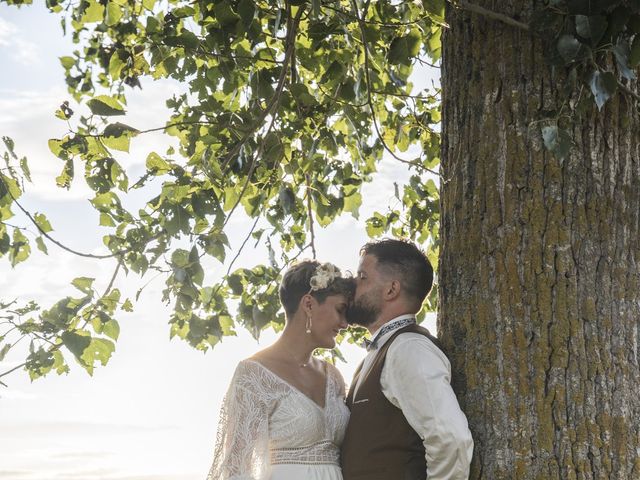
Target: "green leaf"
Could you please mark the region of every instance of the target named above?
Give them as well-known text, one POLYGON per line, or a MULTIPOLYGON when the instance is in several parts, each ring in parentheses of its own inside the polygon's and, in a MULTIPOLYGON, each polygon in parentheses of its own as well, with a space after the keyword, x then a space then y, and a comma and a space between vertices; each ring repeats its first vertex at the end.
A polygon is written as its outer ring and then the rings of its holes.
POLYGON ((117 24, 123 16, 122 7, 118 5, 114 2, 110 1, 107 6, 107 10, 105 18, 105 24, 109 26, 113 26, 117 24))
POLYGON ((558 39, 557 46, 558 51, 567 64, 582 58, 586 55, 587 49, 585 45, 572 35, 564 34, 558 39))
POLYGON ((344 209, 346 212, 350 212, 355 219, 359 219, 359 209, 362 203, 362 196, 360 192, 356 192, 344 198, 344 209))
POLYGON ((19 263, 25 261, 29 256, 31 252, 30 246, 27 237, 23 235, 21 231, 16 228, 13 232, 13 242, 11 245, 9 252, 9 257, 12 267, 14 267, 19 263))
POLYGON ((27 158, 23 157, 20 161, 20 166, 23 173, 26 179, 30 182, 32 182, 30 170, 28 166, 27 158))
POLYGON ((76 332, 73 331, 69 332, 64 332, 61 334, 61 338, 64 345, 80 362, 85 349, 91 344, 91 337, 89 333, 85 331, 80 331, 76 332))
POLYGON ((87 277, 77 277, 72 281, 72 285, 73 285, 78 289, 84 293, 88 294, 92 294, 92 285, 95 279, 87 277))
POLYGON ((197 36, 193 32, 189 31, 184 31, 181 35, 177 37, 177 43, 185 48, 194 50, 199 47, 200 42, 197 36))
POLYGON ((107 126, 103 132, 102 140, 107 147, 122 151, 129 152, 130 140, 131 138, 136 136, 139 132, 138 130, 125 124, 117 122, 107 126))
POLYGON ((571 137, 565 130, 561 129, 556 125, 542 127, 542 134, 545 147, 555 155, 560 160, 566 158, 569 153, 571 146, 571 137))
POLYGON ((69 373, 69 367, 65 364, 63 355, 59 350, 53 351, 54 363, 52 367, 55 369, 57 374, 60 375, 63 373, 69 373))
POLYGON ((115 320, 111 319, 103 325, 103 333, 108 336, 114 340, 117 340, 119 336, 120 330, 119 323, 115 320))
POLYGON ((124 115, 126 112, 120 103, 114 98, 105 95, 101 95, 88 100, 87 104, 93 114, 104 116, 109 116, 124 115))
POLYGON ((60 62, 64 69, 67 70, 71 69, 75 64, 75 60, 73 57, 67 56, 62 56, 64 57, 59 57, 60 62))
POLYGON ((255 14, 255 4, 253 0, 240 0, 238 3, 238 13, 240 16, 245 27, 250 25, 254 18, 255 14))
POLYGON ((626 79, 631 81, 636 79, 635 73, 631 70, 629 65, 630 61, 630 49, 629 44, 625 41, 621 39, 613 49, 613 52, 617 62, 619 70, 623 75, 626 79))
POLYGON ((43 253, 48 254, 48 250, 42 236, 38 236, 36 239, 36 244, 38 249, 43 252, 43 253))
POLYGON ((240 20, 240 16, 234 12, 232 8, 226 0, 216 3, 214 9, 214 14, 219 23, 223 28, 227 27, 234 26, 237 21, 240 20))
POLYGON ((373 238, 381 235, 384 233, 385 221, 383 216, 376 211, 373 216, 366 220, 366 230, 369 237, 373 238))
POLYGON ((81 19, 79 23, 87 23, 102 22, 104 15, 104 7, 96 0, 86 0, 85 3, 87 6, 81 19))
POLYGON ((68 157, 62 146, 63 141, 58 139, 49 139, 48 144, 50 151, 57 157, 66 160, 68 157))
POLYGON ((617 90, 617 81, 615 75, 610 72, 599 72, 597 71, 592 74, 589 84, 599 110, 601 110, 606 102, 617 90))
POLYGON ((50 223, 44 214, 38 213, 36 213, 34 217, 35 222, 41 232, 46 233, 53 231, 53 229, 50 224, 50 223))
POLYGON ((172 170, 172 165, 162 158, 161 156, 154 152, 152 152, 147 156, 146 163, 146 169, 154 171, 158 174, 163 174, 168 172, 172 170))
POLYGON ((640 63, 640 35, 635 35, 630 51, 629 58, 629 68, 636 68, 640 63))
POLYGON ((99 225, 104 226, 112 227, 116 226, 116 224, 110 215, 104 212, 101 212, 99 218, 99 225))
POLYGON ((343 79, 345 68, 343 64, 335 59, 330 65, 325 73, 321 78, 320 83, 328 83, 331 85, 340 81, 343 79))
POLYGON ((110 76, 115 80, 120 79, 122 70, 124 69, 126 65, 125 61, 120 58, 119 51, 115 51, 111 56, 109 63, 108 70, 110 76))
POLYGON ((101 338, 93 338, 85 348, 80 358, 84 361, 86 370, 91 374, 93 370, 93 366, 96 361, 99 361, 103 366, 107 364, 112 354, 115 350, 115 346, 113 342, 109 340, 101 338))
POLYGON ((580 37, 590 41, 591 45, 595 46, 599 43, 607 28, 607 24, 606 17, 598 15, 594 16, 577 15, 575 20, 576 24, 576 31, 580 37))
POLYGON ((124 303, 122 304, 121 309, 127 312, 133 312, 133 305, 130 299, 126 299, 124 303))
POLYGON ((12 344, 8 343, 7 342, 0 350, 0 361, 1 363, 4 359, 7 353, 8 353, 12 346, 12 344))
POLYGON ((74 166, 73 159, 68 159, 65 164, 61 173, 56 179, 56 184, 60 187, 69 189, 74 176, 74 166))

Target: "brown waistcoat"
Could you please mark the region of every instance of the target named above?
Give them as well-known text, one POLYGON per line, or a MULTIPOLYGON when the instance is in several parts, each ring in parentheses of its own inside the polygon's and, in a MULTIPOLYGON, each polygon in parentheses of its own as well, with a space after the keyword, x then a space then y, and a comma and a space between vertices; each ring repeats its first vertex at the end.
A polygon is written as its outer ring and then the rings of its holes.
POLYGON ((360 375, 362 364, 357 369, 346 400, 347 405, 351 411, 351 415, 342 446, 341 457, 344 480, 426 480, 425 450, 422 440, 406 420, 401 410, 393 405, 384 395, 380 383, 380 378, 389 347, 399 334, 411 332, 425 335, 437 344, 437 340, 425 329, 417 325, 410 325, 395 332, 391 337, 380 349, 354 397, 354 389, 360 375))

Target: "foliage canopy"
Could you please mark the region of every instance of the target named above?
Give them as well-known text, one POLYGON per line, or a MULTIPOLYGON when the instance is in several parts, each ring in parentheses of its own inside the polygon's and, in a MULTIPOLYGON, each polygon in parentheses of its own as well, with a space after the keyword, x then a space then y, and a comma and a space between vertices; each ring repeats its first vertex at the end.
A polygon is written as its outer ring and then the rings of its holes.
MULTIPOLYGON (((116 261, 116 269, 104 293, 96 292, 92 277, 72 280, 80 295, 63 298, 45 311, 33 302, 6 301, 1 304, 0 361, 22 336, 32 341, 25 367, 33 379, 52 371, 68 371, 65 354, 91 372, 96 362, 107 363, 119 333, 118 310, 132 311, 136 299, 125 299, 113 285, 120 270, 145 275, 156 270, 165 276, 164 299, 174 305, 170 320, 171 334, 204 351, 242 325, 257 337, 263 328, 283 323, 275 289, 283 266, 309 248, 314 252, 314 225, 326 226, 345 212, 358 217, 362 183, 369 180, 384 152, 413 172, 409 183, 395 193, 402 207, 376 213, 365 222, 372 238, 388 232, 424 243, 433 262, 437 260, 439 219, 438 188, 431 175, 439 166, 440 101, 437 87, 415 92, 410 77, 416 65, 440 64, 445 0, 402 1, 320 0, 80 0, 47 0, 47 6, 78 48, 59 59, 74 104, 64 101, 55 115, 70 126, 66 136, 48 141, 50 150, 62 163, 57 185, 68 189, 78 172, 94 194, 90 200, 108 234, 103 237, 109 255, 76 254, 116 261), (165 101, 172 114, 159 125, 145 126, 124 124, 128 94, 146 81, 173 79, 186 88, 165 101), (147 152, 145 174, 132 181, 113 152, 128 152, 132 142, 153 131, 162 131, 176 141, 177 148, 147 152), (265 242, 270 254, 269 264, 233 270, 234 260, 248 241, 265 242), (230 245, 225 232, 231 218, 239 209, 255 220, 242 245, 230 245), (121 197, 135 190, 155 192, 137 212, 124 208, 121 197), (207 257, 229 266, 223 278, 207 279, 202 264, 207 257), (409 155, 414 144, 421 153, 416 158, 409 155)), ((549 44, 547 61, 558 68, 558 88, 567 99, 560 108, 540 114, 540 133, 547 148, 561 158, 571 149, 571 121, 593 100, 600 108, 618 90, 634 95, 625 83, 635 79, 634 69, 640 62, 640 4, 628 1, 549 0, 526 25, 459 0, 454 6, 541 36, 549 44)), ((19 227, 8 222, 17 207, 37 226, 36 247, 47 254, 47 243, 57 243, 46 215, 26 212, 19 201, 31 176, 25 159, 18 156, 12 140, 5 137, 5 165, 0 172, 0 254, 14 266, 29 258, 32 242, 19 227)), ((435 309, 435 290, 427 300, 427 309, 435 309)), ((32 3, 27 0, 3 0, 12 6, 32 3)))

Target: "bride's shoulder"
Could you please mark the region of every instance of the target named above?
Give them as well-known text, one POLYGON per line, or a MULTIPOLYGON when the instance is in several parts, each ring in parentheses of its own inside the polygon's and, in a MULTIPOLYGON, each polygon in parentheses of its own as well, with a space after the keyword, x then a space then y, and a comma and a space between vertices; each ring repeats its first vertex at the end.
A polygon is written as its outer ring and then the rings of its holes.
POLYGON ((236 367, 234 376, 238 376, 251 375, 261 371, 262 367, 260 363, 255 359, 253 357, 249 357, 242 360, 238 363, 236 367))
POLYGON ((274 374, 257 359, 253 357, 249 357, 239 362, 234 373, 233 382, 236 384, 252 390, 261 390, 268 389, 272 390, 278 383, 274 377, 274 374))

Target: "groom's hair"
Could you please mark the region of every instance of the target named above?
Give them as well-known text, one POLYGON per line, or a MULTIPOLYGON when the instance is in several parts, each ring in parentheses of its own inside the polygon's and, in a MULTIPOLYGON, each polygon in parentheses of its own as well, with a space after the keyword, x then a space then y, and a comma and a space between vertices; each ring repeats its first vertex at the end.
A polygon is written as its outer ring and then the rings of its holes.
POLYGON ((350 302, 355 292, 355 281, 351 278, 345 278, 339 277, 334 279, 326 288, 310 292, 310 281, 320 263, 315 260, 304 260, 290 267, 284 275, 279 288, 279 297, 286 314, 287 319, 292 318, 298 309, 301 300, 304 295, 311 294, 321 305, 329 295, 344 295, 350 302))
POLYGON ((376 258, 378 268, 384 273, 400 280, 403 289, 407 297, 417 300, 420 306, 431 289, 433 282, 433 269, 424 252, 411 241, 396 239, 383 239, 365 244, 360 251, 360 255, 372 255, 376 258))

